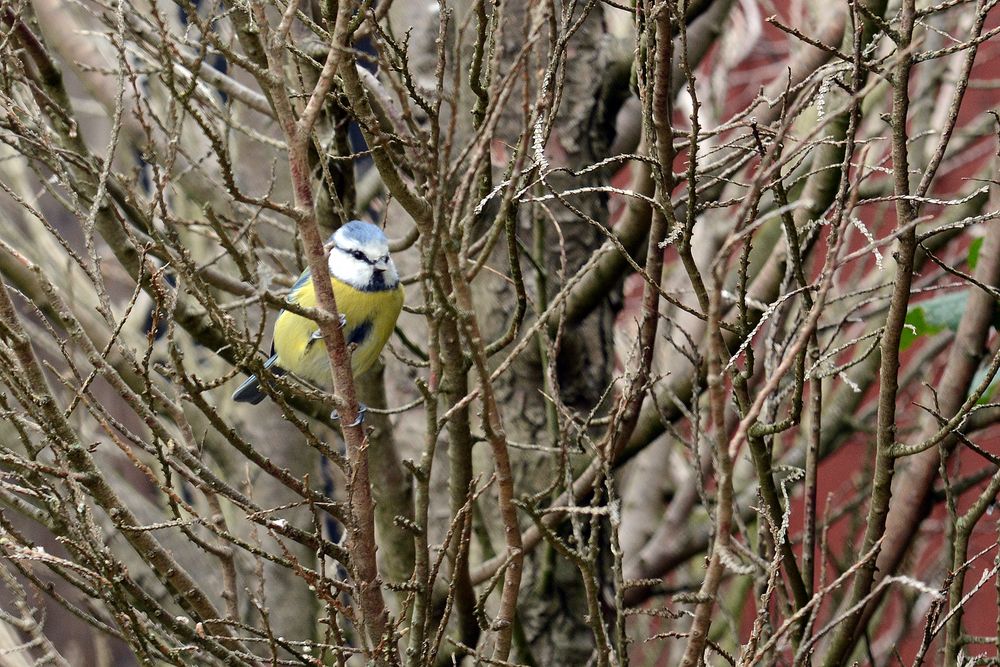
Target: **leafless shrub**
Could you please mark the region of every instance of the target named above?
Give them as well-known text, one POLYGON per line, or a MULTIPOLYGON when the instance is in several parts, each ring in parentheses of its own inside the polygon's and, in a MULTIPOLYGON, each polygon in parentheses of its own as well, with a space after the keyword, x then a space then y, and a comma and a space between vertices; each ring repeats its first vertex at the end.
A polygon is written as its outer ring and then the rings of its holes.
POLYGON ((1000 461, 990 450, 993 384, 1000 358, 994 327, 1000 272, 996 91, 996 0, 756 4, 748 1, 375 3, 280 0, 148 2, 0 2, 0 184, 5 223, 0 230, 0 583, 0 663, 111 664, 678 664, 995 664, 1000 657, 996 528, 985 520, 1000 489, 1000 461), (316 311, 335 378, 330 393, 263 369, 273 318, 302 269, 327 276, 323 238, 357 216, 385 225, 406 286, 407 306, 378 369, 353 379, 332 293, 320 279, 316 311), (253 408, 229 399, 244 373, 263 374, 270 401, 253 408), (364 402, 370 408, 365 422, 346 427, 327 416, 334 407, 350 422, 364 402))

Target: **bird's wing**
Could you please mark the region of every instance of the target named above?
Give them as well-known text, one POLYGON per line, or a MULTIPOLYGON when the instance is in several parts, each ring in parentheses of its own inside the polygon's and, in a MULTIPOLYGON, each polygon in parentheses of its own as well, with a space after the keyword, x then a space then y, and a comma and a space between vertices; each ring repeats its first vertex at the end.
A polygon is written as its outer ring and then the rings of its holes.
MULTIPOLYGON (((255 404, 259 403, 267 396, 260 388, 258 379, 256 375, 250 375, 237 389, 233 395, 233 400, 255 404)), ((302 288, 308 283, 311 277, 310 269, 306 268, 292 286, 286 298, 287 303, 297 303, 302 288)), ((269 359, 265 362, 264 367, 276 375, 283 375, 286 371, 277 365, 277 356, 273 340, 272 341, 269 359)), ((278 314, 278 318, 285 312, 283 308, 278 314)))
MULTIPOLYGON (((349 344, 359 345, 364 342, 372 331, 372 320, 373 314, 369 312, 372 304, 366 299, 362 298, 363 294, 353 289, 345 289, 347 285, 334 278, 333 282, 335 293, 340 292, 337 296, 338 307, 340 311, 340 325, 344 330, 345 341, 349 344)), ((312 278, 308 267, 300 276, 290 289, 285 301, 291 303, 298 303, 303 293, 302 288, 306 286, 312 278)), ((312 333, 310 342, 321 339, 322 335, 318 328, 312 333)), ((398 314, 398 304, 392 303, 398 314)), ((401 303, 401 292, 397 298, 401 303)))
MULTIPOLYGON (((300 275, 290 288, 285 300, 288 303, 297 303, 301 290, 311 279, 311 270, 307 267, 300 275)), ((272 359, 276 359, 276 353, 274 343, 272 339, 270 350, 270 355, 272 359)), ((283 309, 278 312, 277 317, 281 317, 285 310, 283 309)))
POLYGON ((311 272, 309 268, 306 268, 292 286, 286 298, 286 302, 292 303, 296 303, 298 298, 300 289, 307 284, 307 283, 311 278, 311 272))

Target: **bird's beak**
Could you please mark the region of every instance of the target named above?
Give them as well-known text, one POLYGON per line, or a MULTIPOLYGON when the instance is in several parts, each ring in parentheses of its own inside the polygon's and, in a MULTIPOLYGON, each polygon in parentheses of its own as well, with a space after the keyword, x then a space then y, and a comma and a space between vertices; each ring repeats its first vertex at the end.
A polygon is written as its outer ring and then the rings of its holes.
POLYGON ((373 265, 374 270, 380 272, 384 272, 388 267, 388 260, 378 260, 373 265))

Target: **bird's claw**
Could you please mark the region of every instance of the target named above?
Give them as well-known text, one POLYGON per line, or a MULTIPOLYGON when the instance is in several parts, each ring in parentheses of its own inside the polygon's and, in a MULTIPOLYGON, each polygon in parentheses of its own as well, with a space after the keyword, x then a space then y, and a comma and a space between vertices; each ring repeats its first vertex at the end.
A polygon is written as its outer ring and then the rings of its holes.
MULTIPOLYGON (((364 422, 365 415, 368 409, 364 404, 359 403, 358 408, 357 417, 352 423, 344 425, 347 427, 354 427, 359 425, 364 422)), ((340 416, 338 411, 335 410, 330 413, 330 419, 336 421, 340 421, 340 416)))
MULTIPOLYGON (((310 336, 309 343, 319 340, 323 340, 323 334, 320 328, 315 329, 310 336)), ((347 324, 347 317, 343 314, 339 314, 339 327, 343 329, 347 324)))

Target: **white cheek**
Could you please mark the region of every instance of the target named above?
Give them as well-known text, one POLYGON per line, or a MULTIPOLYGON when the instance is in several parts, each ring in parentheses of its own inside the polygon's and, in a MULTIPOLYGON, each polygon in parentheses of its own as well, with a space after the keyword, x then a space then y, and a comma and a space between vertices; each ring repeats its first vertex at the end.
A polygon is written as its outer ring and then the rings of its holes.
POLYGON ((343 253, 336 253, 336 255, 332 254, 329 262, 330 272, 332 276, 344 282, 355 285, 365 285, 369 282, 371 275, 371 267, 366 263, 348 256, 343 253))

